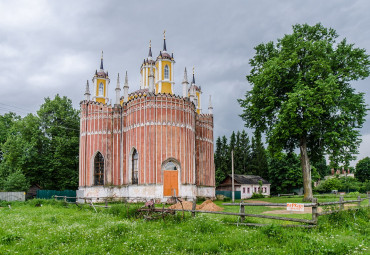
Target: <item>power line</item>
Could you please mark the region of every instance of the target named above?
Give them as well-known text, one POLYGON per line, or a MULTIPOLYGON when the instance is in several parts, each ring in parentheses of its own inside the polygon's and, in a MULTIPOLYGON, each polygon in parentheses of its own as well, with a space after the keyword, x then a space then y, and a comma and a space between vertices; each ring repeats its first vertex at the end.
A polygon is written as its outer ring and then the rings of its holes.
POLYGON ((22 111, 24 111, 28 113, 30 113, 28 109, 22 108, 17 106, 7 105, 9 104, 0 103, 0 105, 2 105, 13 108, 16 108, 22 111))
MULTIPOLYGON (((0 103, 0 111, 4 111, 4 113, 13 112, 17 113, 18 114, 20 112, 28 114, 33 114, 24 108, 19 107, 15 106, 7 105, 9 104, 0 103), (17 110, 11 109, 13 108, 19 109, 17 110), (1 106, 2 105, 4 106, 1 106)), ((58 122, 57 127, 58 127, 71 130, 78 131, 79 131, 79 129, 71 128, 66 126, 60 125, 58 122)), ((64 122, 63 124, 65 124, 64 122)))

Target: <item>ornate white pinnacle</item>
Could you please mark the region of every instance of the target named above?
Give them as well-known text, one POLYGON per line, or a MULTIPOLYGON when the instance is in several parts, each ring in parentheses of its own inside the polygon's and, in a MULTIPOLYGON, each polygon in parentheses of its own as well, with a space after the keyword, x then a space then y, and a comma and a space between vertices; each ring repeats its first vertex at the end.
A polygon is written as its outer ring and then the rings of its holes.
POLYGON ((211 100, 211 94, 209 97, 209 107, 208 108, 209 114, 213 114, 213 108, 211 100))
POLYGON ((123 89, 124 87, 124 102, 127 102, 128 100, 128 91, 129 87, 128 83, 128 79, 127 70, 125 76, 125 81, 124 85, 123 89))
POLYGON ((120 90, 121 92, 120 83, 120 79, 119 74, 118 72, 117 81, 117 85, 115 90, 116 92, 116 100, 115 104, 120 104, 120 90))
POLYGON ((124 87, 127 86, 128 88, 128 77, 127 72, 126 70, 125 77, 124 87))
POLYGON ((187 94, 188 89, 188 85, 187 72, 186 68, 185 66, 184 74, 184 78, 182 83, 183 85, 183 96, 184 98, 189 96, 187 94))
POLYGON ((85 96, 87 101, 91 100, 90 99, 90 94, 91 96, 89 89, 89 81, 87 80, 85 91, 85 95, 84 93, 85 96))
POLYGON ((149 92, 154 92, 154 75, 153 68, 151 67, 148 68, 150 69, 149 76, 149 92))

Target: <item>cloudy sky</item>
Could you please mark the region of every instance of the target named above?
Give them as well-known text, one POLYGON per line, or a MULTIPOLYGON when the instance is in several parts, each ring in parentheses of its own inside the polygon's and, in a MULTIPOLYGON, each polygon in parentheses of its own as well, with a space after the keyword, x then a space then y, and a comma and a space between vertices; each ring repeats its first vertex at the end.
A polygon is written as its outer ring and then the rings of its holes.
MULTIPOLYGON (((290 32, 292 24, 301 23, 315 24, 320 21, 324 26, 334 28, 342 38, 346 37, 348 41, 370 53, 369 12, 370 2, 366 0, 353 0, 299 1, 295 0, 187 1, 78 1, 74 0, 52 1, 35 0, 29 1, 12 1, 0 0, 1 17, 0 22, 0 115, 10 110, 22 115, 35 112, 43 102, 45 97, 54 97, 56 93, 69 97, 77 109, 83 97, 86 80, 90 80, 99 65, 101 50, 104 50, 104 66, 111 78, 109 93, 113 100, 117 73, 128 72, 130 91, 138 89, 140 80, 140 66, 143 60, 147 56, 149 40, 152 40, 153 55, 157 56, 162 48, 163 38, 163 30, 166 30, 167 50, 174 53, 175 61, 175 92, 180 95, 184 66, 190 70, 195 65, 197 84, 202 86, 203 94, 203 108, 207 113, 208 103, 208 96, 212 95, 215 119, 215 137, 224 135, 229 136, 233 130, 242 130, 244 124, 238 115, 242 111, 236 100, 242 97, 250 87, 245 78, 250 69, 248 62, 254 53, 253 48, 260 43, 275 40, 290 32)), ((370 118, 369 115, 362 131, 363 137, 359 159, 370 155, 370 147, 366 146, 370 141, 370 118)), ((366 93, 366 103, 370 104, 369 79, 352 84, 358 91, 366 93)))

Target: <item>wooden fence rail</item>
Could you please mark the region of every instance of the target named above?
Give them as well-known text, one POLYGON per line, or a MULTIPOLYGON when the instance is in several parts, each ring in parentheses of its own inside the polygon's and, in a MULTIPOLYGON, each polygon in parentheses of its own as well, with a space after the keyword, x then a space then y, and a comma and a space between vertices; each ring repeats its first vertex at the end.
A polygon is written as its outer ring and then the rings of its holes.
MULTIPOLYGON (((245 207, 252 206, 264 206, 268 207, 273 206, 280 206, 284 207, 287 206, 287 203, 244 203, 243 201, 240 203, 223 203, 224 206, 239 206, 240 208, 239 213, 230 212, 208 211, 195 210, 196 206, 196 200, 193 201, 193 205, 191 210, 179 209, 171 209, 165 208, 163 203, 162 208, 157 208, 153 207, 149 208, 141 208, 140 211, 153 212, 161 212, 163 217, 163 213, 176 212, 190 212, 193 218, 198 213, 214 214, 236 216, 240 216, 240 222, 234 224, 252 226, 264 226, 269 224, 245 223, 245 217, 250 217, 270 219, 287 221, 310 224, 308 225, 281 225, 287 227, 300 227, 311 228, 317 226, 318 217, 320 216, 338 212, 344 210, 344 204, 357 203, 357 208, 361 207, 361 202, 367 199, 369 200, 369 208, 370 206, 370 194, 368 194, 368 198, 362 198, 358 196, 357 200, 344 200, 343 196, 340 196, 339 201, 327 202, 318 202, 316 197, 313 199, 312 203, 304 203, 303 206, 306 207, 312 207, 312 219, 304 219, 284 217, 256 214, 245 213, 245 207), (329 206, 332 205, 339 205, 339 210, 332 210, 328 211, 318 212, 318 208, 321 206, 329 206)), ((96 212, 96 207, 100 207, 109 208, 108 204, 108 200, 114 200, 110 197, 76 197, 58 196, 54 196, 55 199, 62 198, 67 202, 67 198, 75 198, 79 200, 81 199, 85 201, 90 200, 89 205, 93 207, 96 212), (99 201, 100 200, 105 202, 105 206, 99 205, 94 205, 93 202, 94 199, 99 201)), ((78 204, 77 200, 74 204, 78 204)), ((117 198, 114 198, 115 201, 117 198)))
MULTIPOLYGON (((368 194, 368 198, 362 198, 358 195, 357 200, 344 200, 343 196, 340 196, 339 201, 327 202, 317 202, 317 198, 313 198, 312 203, 304 203, 303 206, 306 207, 312 207, 312 220, 306 220, 284 217, 271 216, 265 217, 268 215, 253 215, 251 216, 245 213, 245 206, 287 206, 287 203, 243 203, 245 202, 237 203, 223 203, 223 205, 228 206, 240 206, 240 217, 241 215, 240 221, 242 222, 237 224, 247 225, 260 226, 265 224, 243 223, 245 216, 252 217, 265 218, 281 220, 296 222, 308 223, 309 224, 316 225, 319 216, 325 215, 338 212, 344 210, 344 204, 357 203, 357 207, 360 208, 361 206, 361 202, 367 199, 369 200, 369 207, 370 205, 370 194, 368 194), (327 206, 330 205, 340 205, 339 210, 332 210, 318 213, 318 208, 321 206, 327 206)), ((306 225, 298 225, 304 227, 309 227, 306 225)), ((282 226, 287 226, 286 224, 282 226)), ((295 224, 291 226, 296 226, 295 224)))

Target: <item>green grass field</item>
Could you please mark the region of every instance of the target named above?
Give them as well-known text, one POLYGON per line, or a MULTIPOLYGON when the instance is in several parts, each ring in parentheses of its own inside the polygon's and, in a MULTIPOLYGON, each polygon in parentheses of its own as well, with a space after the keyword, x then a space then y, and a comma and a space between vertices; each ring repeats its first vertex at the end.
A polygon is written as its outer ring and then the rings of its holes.
MULTIPOLYGON (((366 254, 370 254, 370 208, 353 210, 320 217, 317 228, 313 229, 291 228, 284 228, 273 224, 266 227, 249 227, 232 225, 227 223, 235 223, 239 218, 232 216, 198 214, 194 219, 188 213, 182 220, 182 213, 161 219, 150 221, 135 217, 135 211, 141 205, 132 205, 128 208, 121 204, 113 204, 110 209, 99 208, 97 213, 91 208, 87 206, 78 207, 74 205, 52 200, 33 200, 23 203, 12 202, 10 210, 5 202, 0 203, 0 254, 226 254, 366 254)), ((270 202, 301 202, 294 198, 272 198, 263 200, 270 202)), ((281 224, 277 221, 252 218, 246 218, 247 222, 272 223, 281 224)), ((256 213, 272 209, 261 207, 248 207, 245 212, 256 213)), ((294 216, 309 219, 311 214, 294 215, 294 216)), ((238 211, 237 207, 225 207, 226 211, 238 211)), ((222 202, 216 201, 218 205, 222 206, 222 202)), ((328 197, 326 201, 335 199, 328 197)))

